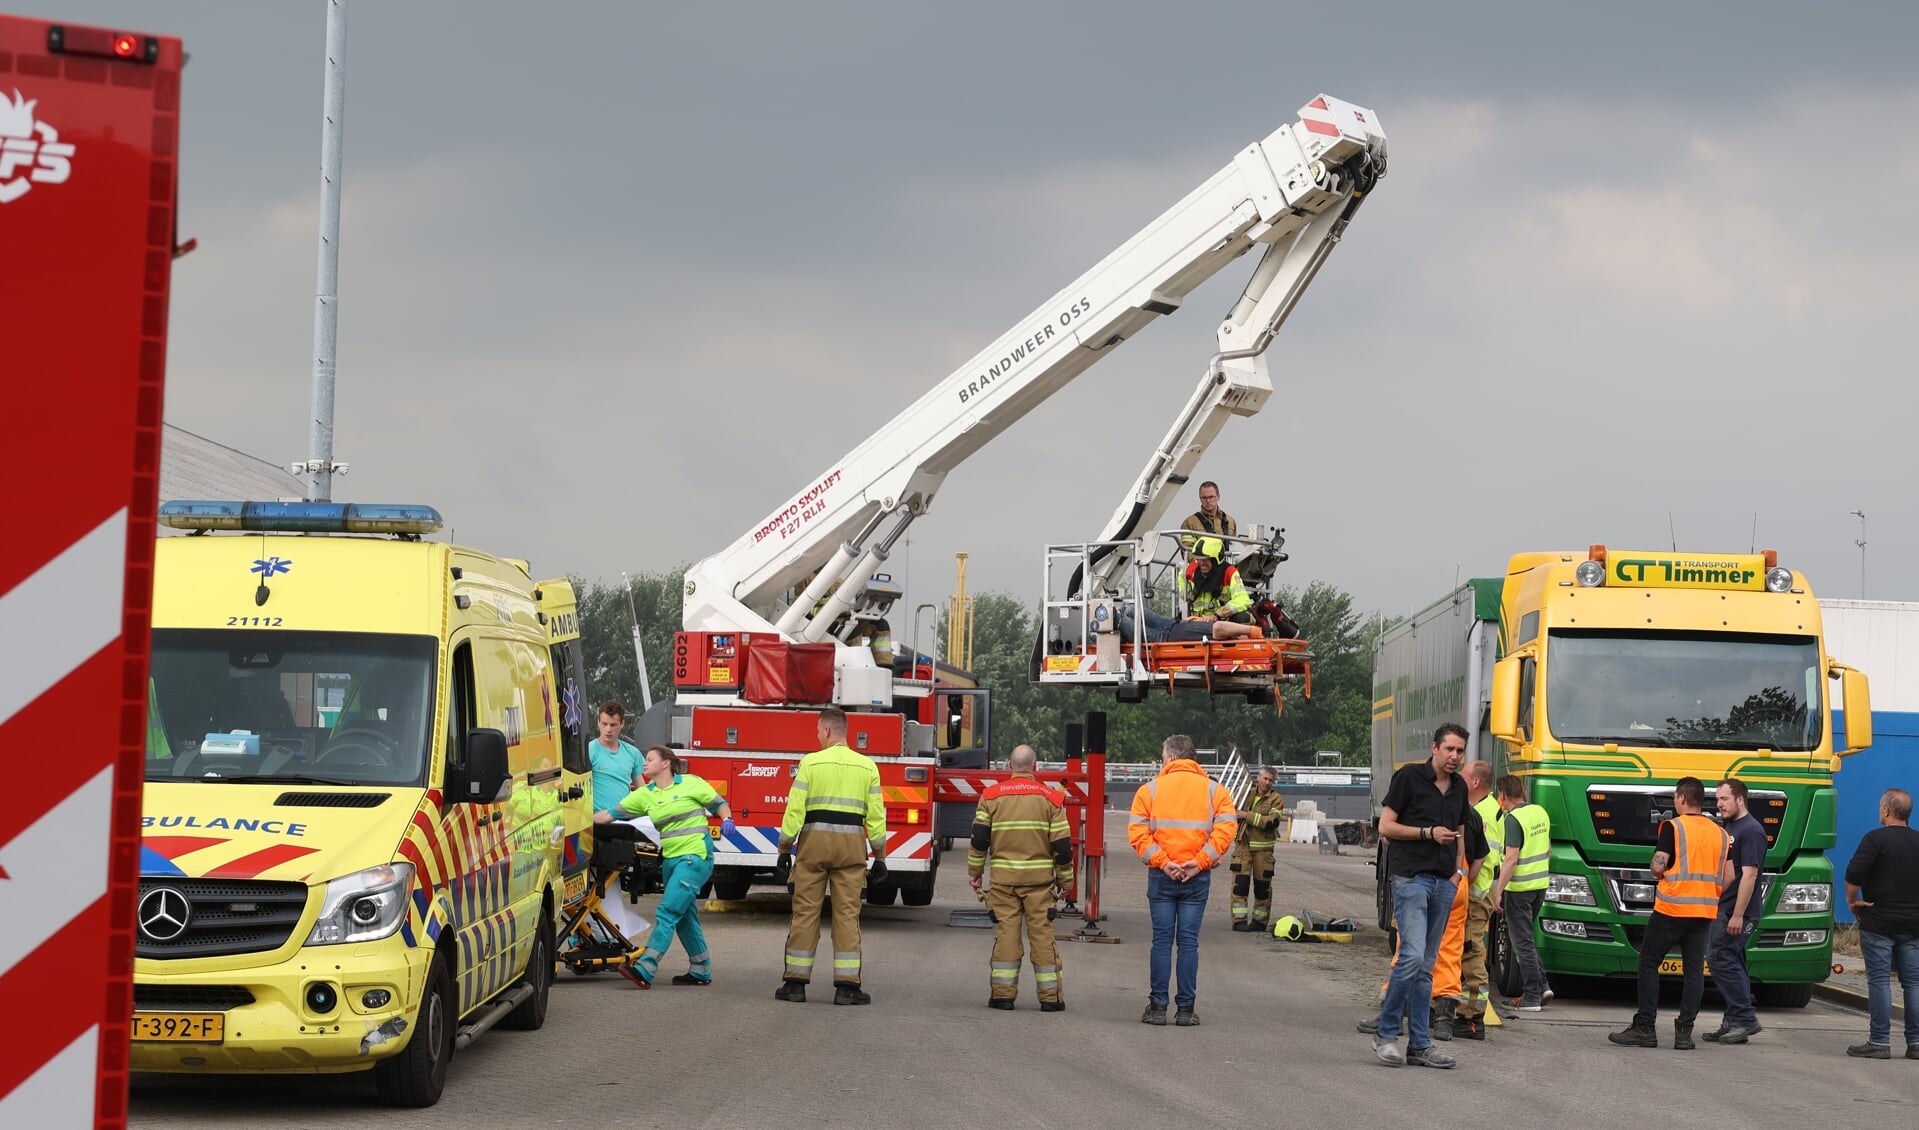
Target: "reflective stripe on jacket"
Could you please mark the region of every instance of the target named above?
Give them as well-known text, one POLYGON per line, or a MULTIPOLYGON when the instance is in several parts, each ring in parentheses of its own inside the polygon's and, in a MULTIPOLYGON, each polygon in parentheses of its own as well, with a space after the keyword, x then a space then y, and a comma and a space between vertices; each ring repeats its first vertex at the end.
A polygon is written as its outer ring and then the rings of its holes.
POLYGON ((1522 891, 1543 890, 1548 886, 1550 849, 1550 818, 1545 809, 1538 804, 1528 803, 1515 808, 1509 813, 1520 824, 1523 835, 1513 873, 1507 884, 1507 891, 1522 891))
POLYGON ((820 750, 802 757, 790 787, 780 829, 779 851, 789 851, 805 824, 826 832, 863 833, 876 856, 885 855, 886 821, 879 771, 872 759, 841 744, 820 750))
POLYGON ((980 877, 990 859, 995 886, 1034 887, 1057 883, 1063 888, 1071 885, 1075 875, 1070 831, 1064 809, 1064 795, 1028 774, 1015 774, 1011 779, 995 783, 983 792, 974 820, 967 861, 969 876, 980 877))
POLYGON ((1276 790, 1263 795, 1255 792, 1248 797, 1246 808, 1249 814, 1247 819, 1242 822, 1240 840, 1249 851, 1271 850, 1275 844, 1275 829, 1283 813, 1284 804, 1283 797, 1276 790))
POLYGON ((1180 576, 1180 595, 1189 615, 1206 615, 1229 616, 1248 611, 1252 608, 1252 598, 1243 583, 1236 567, 1220 562, 1213 567, 1224 570, 1217 593, 1195 591, 1196 566, 1190 564, 1180 576))
POLYGON ((1714 918, 1717 913, 1722 865, 1728 854, 1729 842, 1724 830, 1703 815, 1680 815, 1669 821, 1674 831, 1674 857, 1665 875, 1658 883, 1654 911, 1672 917, 1714 918))
POLYGON ((1470 889, 1472 894, 1484 895, 1489 893, 1497 878, 1497 868, 1503 862, 1504 854, 1503 848, 1504 814, 1499 805, 1496 794, 1490 793, 1473 806, 1481 819, 1489 849, 1486 858, 1471 880, 1470 889))
POLYGON ((1210 780, 1194 760, 1180 759, 1166 764, 1156 778, 1134 794, 1128 828, 1129 844, 1149 867, 1162 868, 1169 862, 1198 862, 1203 870, 1215 867, 1231 848, 1239 827, 1230 791, 1210 780))
POLYGON ((718 810, 723 801, 709 783, 696 774, 676 775, 672 784, 664 790, 650 783, 616 802, 610 809, 616 818, 646 816, 652 820, 660 836, 661 858, 697 857, 710 858, 712 854, 708 832, 708 814, 718 810))

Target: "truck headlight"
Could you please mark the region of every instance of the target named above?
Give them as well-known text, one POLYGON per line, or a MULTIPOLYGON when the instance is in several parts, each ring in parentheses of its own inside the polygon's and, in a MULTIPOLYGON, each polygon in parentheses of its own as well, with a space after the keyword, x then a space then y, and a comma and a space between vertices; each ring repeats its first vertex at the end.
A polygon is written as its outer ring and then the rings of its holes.
POLYGON ((326 945, 378 940, 393 935, 404 919, 415 868, 409 863, 399 862, 375 867, 333 880, 327 884, 319 917, 306 940, 308 945, 326 945))
POLYGON ((1606 567, 1603 562, 1595 560, 1588 560, 1577 565, 1575 569, 1575 578, 1581 587, 1598 587, 1604 584, 1606 576, 1606 567))
POLYGON ((1766 589, 1774 593, 1785 593, 1791 590, 1793 582, 1793 574, 1791 570, 1781 567, 1775 567, 1767 571, 1764 578, 1766 589))
POLYGON ((1544 901, 1573 905, 1596 906, 1596 902, 1588 881, 1584 876, 1553 873, 1548 875, 1548 885, 1544 894, 1544 901))
POLYGON ((1792 883, 1785 886, 1776 909, 1783 913, 1810 912, 1828 912, 1831 908, 1832 885, 1827 883, 1792 883))

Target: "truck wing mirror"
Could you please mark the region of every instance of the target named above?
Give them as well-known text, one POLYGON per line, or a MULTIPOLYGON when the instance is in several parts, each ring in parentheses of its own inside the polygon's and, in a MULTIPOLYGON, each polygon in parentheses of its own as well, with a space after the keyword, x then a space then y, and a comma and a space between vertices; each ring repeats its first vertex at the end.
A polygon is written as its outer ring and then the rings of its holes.
POLYGON ((1489 717, 1489 731, 1498 739, 1515 743, 1522 741, 1518 724, 1524 658, 1520 656, 1509 656, 1498 661, 1494 671, 1489 717))
POLYGON ((499 729, 477 728, 467 733, 464 762, 459 771, 452 799, 455 803, 490 804, 501 803, 511 798, 512 780, 508 765, 508 748, 504 733, 499 729))
POLYGON ((1838 751, 1840 756, 1848 756, 1866 750, 1873 742, 1873 725, 1868 680, 1863 672, 1841 665, 1834 665, 1834 670, 1840 674, 1842 682, 1842 696, 1841 700, 1845 723, 1846 748, 1838 751))

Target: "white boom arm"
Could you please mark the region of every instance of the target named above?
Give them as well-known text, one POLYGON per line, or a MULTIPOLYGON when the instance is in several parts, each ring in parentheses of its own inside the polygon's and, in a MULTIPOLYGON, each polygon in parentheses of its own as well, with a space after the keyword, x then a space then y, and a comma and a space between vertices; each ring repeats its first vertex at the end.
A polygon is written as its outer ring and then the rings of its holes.
POLYGON ((1300 111, 1299 118, 1242 150, 1221 170, 851 451, 726 549, 693 565, 686 575, 683 627, 698 631, 777 631, 792 639, 819 641, 842 613, 857 607, 868 582, 912 520, 927 510, 947 473, 1156 317, 1176 310, 1191 291, 1257 244, 1269 247, 1244 296, 1219 329, 1221 348, 1202 386, 1110 528, 1144 529, 1166 504, 1165 482, 1190 467, 1228 415, 1256 413, 1272 389, 1259 355, 1331 247, 1352 209, 1386 168, 1386 138, 1372 111, 1322 95, 1300 111), (782 613, 778 603, 790 587, 817 568, 815 579, 782 613))
MULTIPOLYGON (((1207 448, 1231 416, 1252 416, 1263 408, 1273 389, 1264 353, 1340 238, 1365 193, 1357 191, 1342 206, 1319 213, 1291 240, 1270 244, 1243 294, 1217 329, 1218 348, 1189 401, 1096 541, 1121 544, 1157 527, 1174 495, 1166 487, 1186 482, 1207 448)), ((1131 550, 1122 545, 1096 557, 1091 576, 1081 591, 1097 592, 1109 589, 1131 559, 1131 550)))

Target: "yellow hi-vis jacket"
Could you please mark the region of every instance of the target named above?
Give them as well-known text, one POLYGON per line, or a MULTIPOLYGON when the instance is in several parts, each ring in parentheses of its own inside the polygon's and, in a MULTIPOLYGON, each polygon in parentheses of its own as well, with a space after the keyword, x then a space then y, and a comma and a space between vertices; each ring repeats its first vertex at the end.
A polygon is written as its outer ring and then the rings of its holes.
POLYGON ((1496 881, 1498 867, 1504 857, 1503 847, 1504 815, 1495 793, 1490 793, 1473 806, 1481 819, 1489 849, 1486 857, 1481 866, 1474 874, 1470 883, 1470 893, 1477 895, 1488 895, 1496 881))
POLYGON ((780 830, 779 851, 788 852, 802 830, 839 834, 863 832, 875 856, 885 856, 886 824, 883 796, 878 768, 872 759, 840 743, 802 757, 790 788, 780 830))
POLYGON ((1531 802, 1514 807, 1509 814, 1521 827, 1522 839, 1512 875, 1508 879, 1506 890, 1521 892, 1546 889, 1549 885, 1550 863, 1550 816, 1542 806, 1531 802))
POLYGON ((1168 862, 1198 862, 1203 870, 1217 866, 1232 846, 1239 827, 1230 791, 1210 780, 1195 761, 1180 758, 1165 765, 1158 776, 1135 793, 1128 825, 1129 844, 1150 868, 1163 868, 1168 862))

